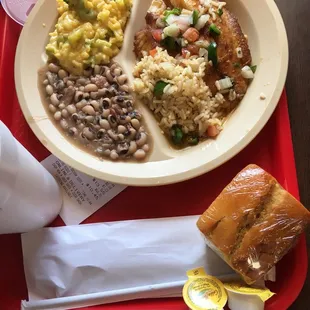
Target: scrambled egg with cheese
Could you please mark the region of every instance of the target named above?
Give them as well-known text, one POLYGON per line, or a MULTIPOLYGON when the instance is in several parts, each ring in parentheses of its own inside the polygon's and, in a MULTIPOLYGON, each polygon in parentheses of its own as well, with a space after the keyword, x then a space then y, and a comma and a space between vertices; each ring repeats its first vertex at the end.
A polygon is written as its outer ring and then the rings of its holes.
POLYGON ((84 69, 87 67, 110 62, 111 58, 118 54, 123 42, 125 26, 131 10, 132 4, 132 0, 56 0, 57 2, 59 17, 54 32, 50 33, 50 40, 46 47, 46 51, 49 56, 57 59, 62 67, 74 74, 82 74, 84 69))

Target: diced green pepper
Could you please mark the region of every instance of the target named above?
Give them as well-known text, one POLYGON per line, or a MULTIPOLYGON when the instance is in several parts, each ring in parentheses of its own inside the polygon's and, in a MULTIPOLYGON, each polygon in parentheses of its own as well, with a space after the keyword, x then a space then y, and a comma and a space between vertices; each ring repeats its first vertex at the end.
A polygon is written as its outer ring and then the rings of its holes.
POLYGON ((218 62, 217 51, 217 46, 216 42, 211 42, 207 49, 208 51, 208 57, 210 61, 211 59, 213 66, 217 66, 218 62))
POLYGON ((157 98, 161 98, 162 94, 163 96, 164 88, 169 84, 165 82, 160 80, 161 81, 157 81, 154 88, 154 94, 156 97, 157 98))
POLYGON ((181 49, 180 45, 177 42, 173 37, 168 36, 160 42, 163 47, 167 49, 168 52, 179 52, 181 49))
POLYGON ((189 145, 197 145, 199 142, 199 137, 195 136, 188 136, 187 139, 187 141, 189 145))
POLYGON ((198 21, 199 17, 199 12, 196 10, 194 10, 192 14, 193 24, 191 25, 195 26, 198 21))
POLYGON ((211 24, 209 28, 209 30, 211 34, 212 35, 217 36, 221 34, 221 32, 219 28, 214 24, 211 24))
POLYGON ((182 143, 184 135, 182 129, 180 125, 173 125, 170 130, 170 132, 172 140, 175 145, 180 145, 182 143))
POLYGON ((177 16, 181 14, 181 9, 179 8, 174 8, 171 10, 165 10, 163 14, 164 16, 163 21, 165 21, 166 23, 167 18, 171 15, 177 15, 177 16))
POLYGON ((252 65, 254 66, 250 66, 251 69, 253 73, 255 73, 257 69, 257 65, 252 65))

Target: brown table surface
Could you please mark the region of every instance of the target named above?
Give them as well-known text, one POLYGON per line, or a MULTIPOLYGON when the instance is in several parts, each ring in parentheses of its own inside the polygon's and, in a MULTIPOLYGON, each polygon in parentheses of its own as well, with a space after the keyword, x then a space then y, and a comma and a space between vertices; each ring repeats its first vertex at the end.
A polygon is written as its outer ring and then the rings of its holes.
MULTIPOLYGON (((310 110, 309 86, 310 84, 310 30, 309 26, 310 10, 310 4, 309 0, 275 0, 282 14, 286 27, 288 36, 290 55, 290 61, 286 86, 293 139, 297 172, 301 199, 302 203, 310 210, 310 110)), ((293 310, 310 309, 310 273, 308 272, 307 280, 299 297, 289 309, 293 310)), ((310 250, 310 231, 308 230, 307 234, 308 256, 309 264, 310 250)))

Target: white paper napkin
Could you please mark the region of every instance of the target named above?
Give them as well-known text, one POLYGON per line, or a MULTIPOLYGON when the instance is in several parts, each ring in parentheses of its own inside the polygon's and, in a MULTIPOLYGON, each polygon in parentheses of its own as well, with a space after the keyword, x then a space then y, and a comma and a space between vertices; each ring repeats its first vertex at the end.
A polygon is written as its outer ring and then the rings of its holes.
POLYGON ((30 302, 25 309, 35 309, 30 307, 33 301, 63 297, 57 301, 65 302, 67 307, 75 300, 80 300, 80 295, 96 293, 95 297, 90 295, 88 302, 93 305, 94 300, 99 303, 112 302, 136 298, 143 298, 181 295, 181 289, 186 279, 186 271, 193 268, 203 266, 207 273, 221 278, 235 275, 231 268, 210 249, 206 245, 200 233, 196 227, 197 216, 180 217, 144 220, 125 221, 53 228, 46 228, 22 235, 22 243, 25 272, 30 302), (72 302, 71 296, 77 296, 72 302), (98 302, 98 295, 102 297, 98 302))

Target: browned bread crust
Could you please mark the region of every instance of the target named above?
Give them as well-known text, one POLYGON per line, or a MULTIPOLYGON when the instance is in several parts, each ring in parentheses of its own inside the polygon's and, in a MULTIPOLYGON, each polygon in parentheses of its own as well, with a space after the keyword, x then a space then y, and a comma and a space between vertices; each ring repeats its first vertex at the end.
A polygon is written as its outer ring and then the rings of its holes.
POLYGON ((248 284, 252 284, 267 273, 294 245, 299 236, 310 222, 310 212, 288 192, 284 190, 274 177, 256 165, 249 165, 240 172, 222 192, 198 220, 197 226, 206 238, 208 244, 235 270, 240 273, 248 284))

